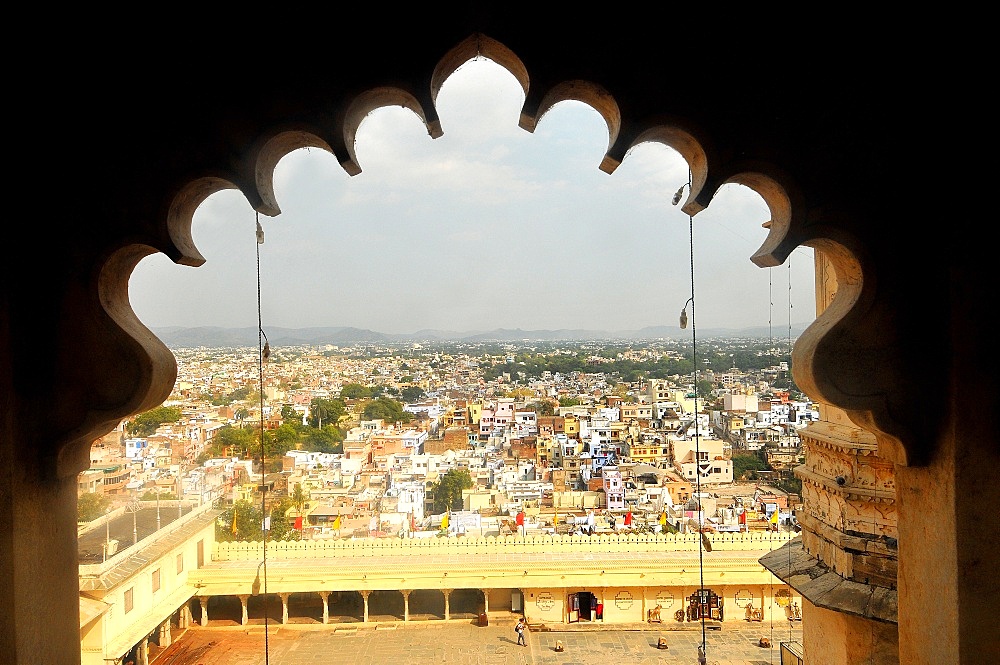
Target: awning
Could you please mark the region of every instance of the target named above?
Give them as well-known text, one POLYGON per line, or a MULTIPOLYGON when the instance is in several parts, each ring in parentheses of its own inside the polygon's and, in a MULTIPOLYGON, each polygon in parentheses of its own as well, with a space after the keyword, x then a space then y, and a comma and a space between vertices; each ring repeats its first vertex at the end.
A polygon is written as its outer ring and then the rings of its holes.
POLYGON ((80 596, 80 628, 81 630, 86 626, 109 610, 111 605, 102 601, 89 598, 84 596, 80 596))

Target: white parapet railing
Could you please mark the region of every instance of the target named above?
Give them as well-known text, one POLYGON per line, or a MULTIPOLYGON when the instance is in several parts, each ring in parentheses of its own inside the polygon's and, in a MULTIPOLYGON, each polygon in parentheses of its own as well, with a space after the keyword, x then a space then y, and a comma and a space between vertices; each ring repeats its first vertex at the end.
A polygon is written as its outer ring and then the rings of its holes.
MULTIPOLYGON (((565 551, 602 553, 623 552, 675 552, 696 551, 706 545, 700 534, 659 534, 543 535, 447 538, 356 538, 297 541, 267 541, 267 558, 278 559, 321 559, 343 557, 391 556, 476 553, 489 554, 519 552, 557 553, 565 551)), ((705 533, 712 551, 767 551, 779 548, 799 534, 788 532, 705 533)), ((260 559, 264 549, 263 542, 215 542, 212 561, 240 561, 260 559)))

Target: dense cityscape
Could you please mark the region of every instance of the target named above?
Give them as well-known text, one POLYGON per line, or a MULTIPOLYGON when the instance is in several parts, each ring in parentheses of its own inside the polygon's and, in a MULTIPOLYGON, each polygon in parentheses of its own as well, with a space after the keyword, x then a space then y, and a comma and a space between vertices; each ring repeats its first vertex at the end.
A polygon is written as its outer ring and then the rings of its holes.
MULTIPOLYGON (((233 538, 259 539, 264 516, 274 538, 310 538, 413 534, 439 531, 443 513, 453 513, 448 532, 500 530, 502 518, 525 513, 521 528, 555 528, 561 508, 564 528, 595 510, 603 527, 615 522, 635 528, 687 528, 665 489, 675 485, 677 508, 690 498, 692 483, 712 491, 740 481, 764 479, 794 495, 796 481, 788 471, 800 454, 796 430, 819 417, 791 382, 787 347, 756 339, 716 339, 699 345, 699 370, 695 379, 690 344, 669 340, 629 342, 464 343, 290 347, 271 350, 261 365, 259 348, 175 349, 179 371, 173 394, 162 406, 125 422, 93 447, 91 470, 81 475, 81 519, 101 514, 117 501, 191 499, 228 507, 219 528, 233 538), (610 493, 604 478, 612 470, 621 475, 623 491, 610 493), (271 490, 261 504, 253 495, 263 477, 271 490)), ((707 517, 725 529, 725 510, 707 517)))
POLYGON ((722 623, 727 595, 746 622, 802 621, 797 597, 759 566, 759 557, 797 535, 802 483, 790 470, 803 462, 798 430, 819 419, 818 410, 793 386, 788 345, 753 338, 717 339, 692 345, 681 341, 469 342, 173 349, 179 367, 174 389, 164 404, 128 419, 92 445, 90 468, 79 476, 81 612, 87 622, 118 602, 130 617, 104 614, 107 633, 89 629, 82 639, 84 654, 117 653, 147 663, 171 644, 171 630, 260 623, 389 626, 477 617, 481 625, 521 614, 530 626, 614 625, 722 623), (259 600, 261 569, 267 559, 284 559, 283 589, 259 600), (467 542, 505 564, 484 576, 478 556, 455 556, 450 546, 467 542), (709 564, 717 581, 710 588, 693 576, 712 547, 729 550, 727 557, 709 564), (582 583, 566 583, 566 572, 598 568, 619 570, 596 588, 589 572, 582 583), (556 567, 513 572, 549 549, 563 551, 556 567), (419 578, 412 587, 392 578, 397 569, 419 578), (163 564, 170 560, 177 573, 164 577, 163 564), (309 571, 320 565, 321 587, 309 571), (391 544, 406 555, 396 562, 391 544))

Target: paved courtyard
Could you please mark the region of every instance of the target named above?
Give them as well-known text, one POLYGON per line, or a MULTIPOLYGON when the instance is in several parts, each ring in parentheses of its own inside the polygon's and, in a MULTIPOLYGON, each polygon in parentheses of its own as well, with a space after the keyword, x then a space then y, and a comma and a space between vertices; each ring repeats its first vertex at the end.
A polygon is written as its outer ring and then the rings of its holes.
MULTIPOLYGON (((698 624, 684 625, 683 629, 658 628, 644 624, 612 629, 589 625, 563 631, 529 632, 526 647, 517 646, 513 618, 491 619, 488 626, 479 626, 470 621, 388 623, 350 626, 268 625, 266 635, 264 625, 223 627, 192 627, 161 652, 150 651, 153 665, 362 665, 441 665, 604 665, 680 663, 696 664, 703 633, 698 624), (658 648, 659 638, 665 638, 667 649, 658 648)), ((708 662, 715 665, 763 665, 780 663, 780 642, 801 642, 801 625, 738 622, 705 632, 708 662), (761 636, 770 639, 771 648, 759 646, 761 636)))

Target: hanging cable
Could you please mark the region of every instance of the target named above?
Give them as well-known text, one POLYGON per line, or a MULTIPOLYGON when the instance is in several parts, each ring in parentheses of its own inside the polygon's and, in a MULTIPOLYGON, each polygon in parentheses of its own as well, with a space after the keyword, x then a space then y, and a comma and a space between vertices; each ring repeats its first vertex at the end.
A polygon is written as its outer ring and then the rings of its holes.
POLYGON ((259 222, 259 211, 256 215, 257 292, 258 340, 259 349, 258 362, 259 386, 259 421, 261 477, 261 514, 263 522, 263 549, 262 562, 257 570, 263 569, 264 647, 264 659, 265 665, 269 663, 267 593, 267 544, 269 520, 266 511, 266 486, 264 436, 265 432, 264 415, 264 396, 263 367, 270 354, 269 342, 262 328, 261 301, 260 248, 264 241, 263 228, 259 222))
POLYGON ((773 268, 768 268, 769 284, 769 318, 768 322, 769 326, 769 353, 773 353, 774 347, 773 329, 772 325, 773 315, 773 268))
POLYGON ((791 255, 788 258, 788 321, 788 341, 787 339, 789 354, 791 353, 792 345, 792 307, 793 309, 792 300, 792 282, 791 259, 791 255))
MULTIPOLYGON (((773 620, 775 600, 774 591, 774 575, 772 572, 769 577, 770 604, 771 606, 768 613, 769 619, 769 650, 769 662, 773 663, 773 636, 773 620)), ((773 533, 768 528, 769 540, 769 552, 773 552, 773 533)), ((763 610, 763 600, 762 602, 762 612, 763 610)))
MULTIPOLYGON (((690 297, 682 310, 680 317, 680 328, 685 328, 688 322, 686 311, 686 304, 691 304, 692 353, 693 365, 694 397, 694 429, 696 460, 695 466, 699 540, 699 581, 698 604, 702 635, 701 644, 698 648, 698 660, 701 665, 707 663, 707 645, 705 609, 707 605, 710 609, 711 604, 705 591, 704 582, 704 551, 707 538, 704 533, 703 528, 701 485, 701 468, 698 393, 698 365, 695 308, 695 281, 693 227, 693 215, 688 214, 689 230, 690 279, 691 290, 690 297)), ((692 174, 690 168, 688 182, 676 191, 671 203, 676 206, 680 201, 685 186, 690 190, 692 186, 692 174)))

